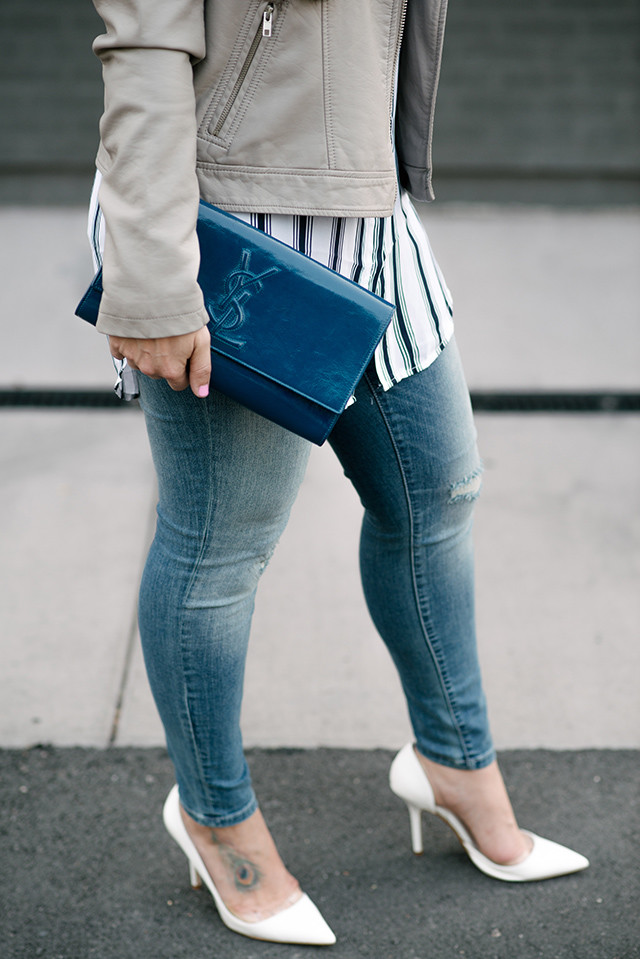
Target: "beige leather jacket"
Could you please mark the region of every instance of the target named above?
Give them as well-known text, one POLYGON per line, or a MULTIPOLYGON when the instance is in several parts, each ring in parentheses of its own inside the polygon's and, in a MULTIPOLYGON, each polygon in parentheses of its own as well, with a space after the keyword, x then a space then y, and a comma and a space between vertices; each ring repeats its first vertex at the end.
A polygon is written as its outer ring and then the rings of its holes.
POLYGON ((139 0, 93 0, 107 30, 93 44, 103 64, 105 103, 97 164, 103 175, 99 198, 105 215, 104 292, 98 327, 104 333, 146 338, 191 332, 208 321, 196 279, 199 261, 195 227, 199 195, 225 210, 351 216, 387 216, 392 210, 398 182, 391 132, 394 78, 399 60, 396 141, 400 180, 418 199, 431 199, 431 135, 447 0, 139 0))

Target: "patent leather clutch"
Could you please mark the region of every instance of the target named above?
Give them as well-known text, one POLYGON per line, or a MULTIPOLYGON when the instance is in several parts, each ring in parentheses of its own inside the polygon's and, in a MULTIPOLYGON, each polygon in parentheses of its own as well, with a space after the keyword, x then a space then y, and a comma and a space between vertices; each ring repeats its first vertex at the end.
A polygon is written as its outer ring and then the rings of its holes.
MULTIPOLYGON (((394 313, 394 306, 335 272, 229 214, 201 201, 197 229, 202 257, 198 279, 210 319, 212 363, 211 385, 254 411, 321 446, 350 399, 394 313)), ((95 325, 102 293, 102 277, 99 271, 76 310, 76 314, 95 325)))

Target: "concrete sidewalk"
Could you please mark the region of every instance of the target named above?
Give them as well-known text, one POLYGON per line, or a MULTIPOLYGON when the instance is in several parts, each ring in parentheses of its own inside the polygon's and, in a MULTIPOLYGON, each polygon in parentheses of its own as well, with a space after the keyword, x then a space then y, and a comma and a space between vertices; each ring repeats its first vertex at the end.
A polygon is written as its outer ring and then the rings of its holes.
MULTIPOLYGON (((479 415, 477 420, 487 476, 476 519, 479 639, 497 743, 502 748, 638 747, 640 736, 638 695, 640 418, 632 415, 479 415)), ((0 745, 20 747, 39 742, 67 745, 160 745, 163 738, 144 676, 135 633, 135 597, 145 546, 153 521, 154 484, 141 415, 136 412, 5 410, 0 413, 3 548, 0 563, 2 634, 0 745)), ((640 369, 639 293, 640 213, 428 207, 430 238, 456 296, 458 337, 472 388, 636 388, 640 369)), ((314 450, 303 490, 260 593, 248 669, 244 727, 248 745, 393 747, 408 736, 408 725, 395 674, 367 616, 358 583, 357 548, 360 507, 329 449, 314 450)), ((0 254, 7 268, 0 298, 6 349, 0 358, 0 385, 111 386, 112 374, 103 339, 71 313, 91 271, 84 235, 84 210, 0 210, 0 254)))

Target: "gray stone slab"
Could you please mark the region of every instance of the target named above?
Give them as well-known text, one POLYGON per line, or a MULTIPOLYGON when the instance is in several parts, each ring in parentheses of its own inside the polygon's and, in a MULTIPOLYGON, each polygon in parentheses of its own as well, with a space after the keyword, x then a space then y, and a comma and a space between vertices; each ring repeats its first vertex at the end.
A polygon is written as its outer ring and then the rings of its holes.
POLYGON ((640 702, 637 691, 640 668, 640 501, 640 419, 632 416, 574 417, 478 416, 479 437, 486 465, 485 483, 476 521, 479 638, 492 717, 500 747, 546 745, 556 749, 604 745, 615 747, 640 744, 640 702))
POLYGON ((93 267, 86 232, 87 211, 83 208, 0 208, 0 259, 3 265, 3 281, 0 287, 0 310, 4 347, 0 354, 0 386, 54 386, 59 388, 85 386, 110 389, 115 378, 106 339, 73 313, 93 274, 93 267))
POLYGON ((0 742, 6 746, 24 746, 40 742, 81 745, 106 745, 109 739, 135 608, 135 597, 152 498, 153 481, 141 416, 122 413, 4 411, 0 415, 0 526, 3 535, 0 556, 0 742))
POLYGON ((476 389, 606 389, 638 389, 640 382, 640 220, 639 210, 563 210, 525 207, 441 206, 421 205, 421 212, 435 252, 453 294, 457 335, 470 386, 476 389))
MULTIPOLYGON (((638 959, 638 905, 640 874, 638 851, 638 754, 621 751, 558 752, 522 751, 502 755, 501 762, 520 821, 535 831, 576 848, 589 857, 592 866, 584 873, 539 883, 513 884, 491 880, 472 867, 451 832, 434 817, 424 816, 425 856, 415 858, 410 851, 406 808, 387 788, 390 753, 379 751, 283 751, 254 751, 248 758, 261 805, 287 865, 323 911, 339 940, 326 955, 344 959, 638 959)), ((220 922, 209 894, 190 890, 185 857, 164 832, 160 818, 161 803, 172 783, 172 771, 164 750, 39 750, 0 753, 0 816, 3 839, 0 875, 2 953, 9 959, 264 959, 310 959, 321 954, 318 949, 256 942, 231 933, 220 922)))
MULTIPOLYGON (((580 748, 592 746, 633 747, 640 745, 640 712, 638 698, 640 608, 637 585, 640 560, 640 421, 632 416, 480 416, 476 419, 487 472, 475 524, 479 639, 496 743, 501 748, 525 747, 580 748)), ((314 450, 305 482, 288 526, 259 591, 247 670, 243 728, 248 745, 271 746, 394 747, 410 735, 404 702, 392 664, 369 619, 361 593, 356 559, 361 507, 330 449, 314 450)), ((124 703, 117 742, 124 745, 152 745, 164 742, 137 651, 124 703)))

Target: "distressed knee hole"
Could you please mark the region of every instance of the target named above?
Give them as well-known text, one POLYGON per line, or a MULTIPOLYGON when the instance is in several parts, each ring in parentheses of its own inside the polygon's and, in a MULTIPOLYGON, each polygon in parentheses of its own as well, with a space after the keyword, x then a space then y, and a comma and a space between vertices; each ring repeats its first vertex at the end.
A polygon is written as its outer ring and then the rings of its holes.
POLYGON ((259 575, 262 574, 269 564, 275 551, 277 544, 273 544, 267 551, 257 558, 257 570, 259 575))
POLYGON ((451 504, 462 501, 473 501, 479 496, 482 485, 482 468, 480 467, 468 476, 461 480, 451 485, 450 492, 449 503, 451 504))

